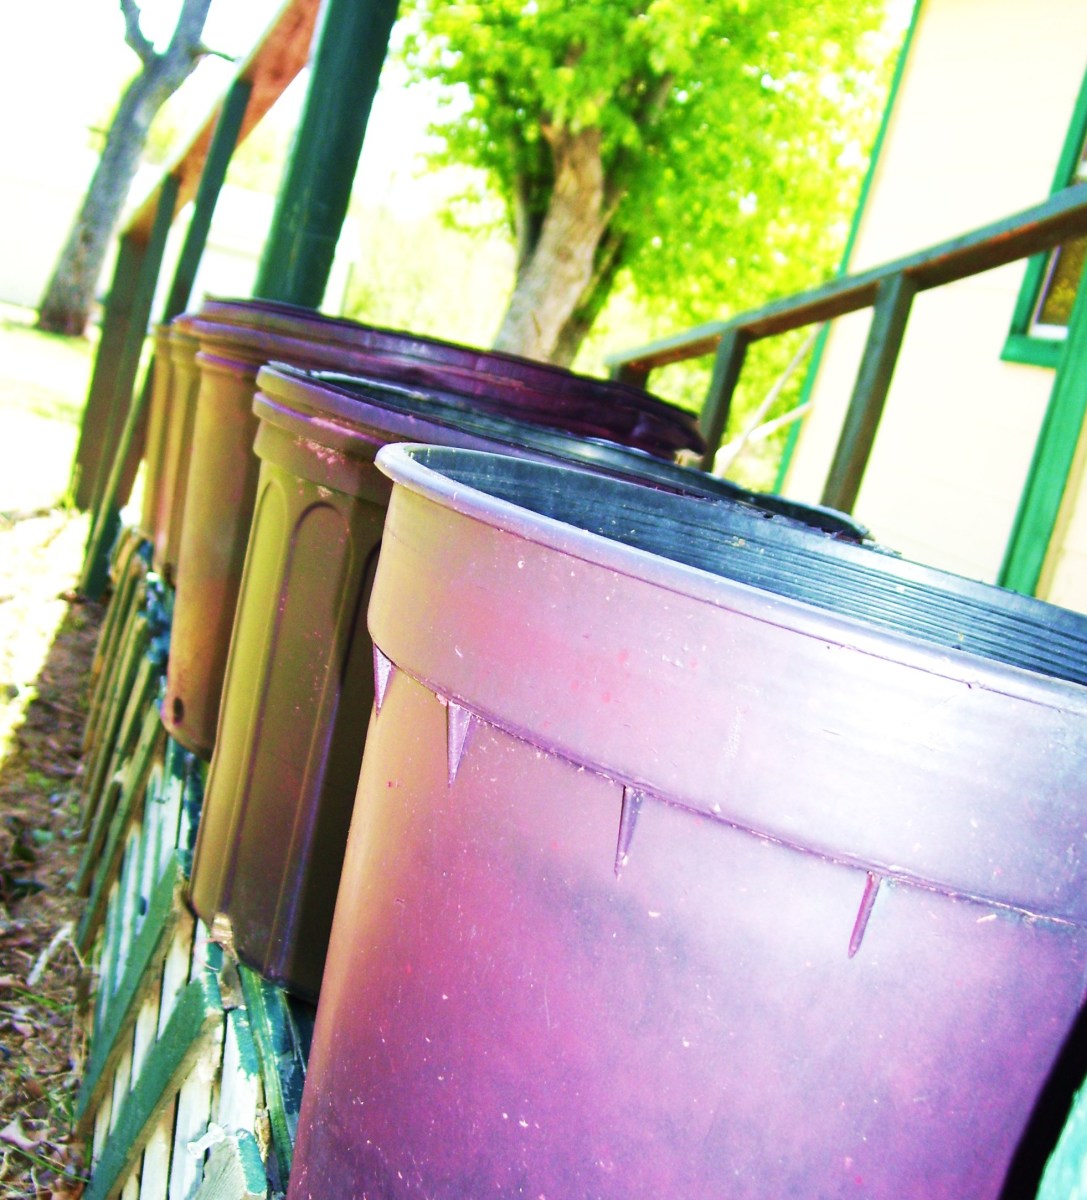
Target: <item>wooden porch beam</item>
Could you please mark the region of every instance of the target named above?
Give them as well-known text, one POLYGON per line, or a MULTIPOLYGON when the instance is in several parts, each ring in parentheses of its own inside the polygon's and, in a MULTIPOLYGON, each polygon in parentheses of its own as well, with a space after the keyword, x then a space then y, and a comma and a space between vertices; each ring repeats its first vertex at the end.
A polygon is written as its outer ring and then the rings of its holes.
MULTIPOLYGON (((249 84, 249 99, 237 136, 240 143, 266 114, 306 64, 317 19, 319 0, 288 0, 264 35, 238 69, 235 80, 249 84)), ((174 213, 195 196, 227 93, 218 101, 190 142, 167 167, 159 182, 133 213, 124 231, 141 240, 148 240, 156 216, 163 180, 174 176, 179 182, 174 213)))

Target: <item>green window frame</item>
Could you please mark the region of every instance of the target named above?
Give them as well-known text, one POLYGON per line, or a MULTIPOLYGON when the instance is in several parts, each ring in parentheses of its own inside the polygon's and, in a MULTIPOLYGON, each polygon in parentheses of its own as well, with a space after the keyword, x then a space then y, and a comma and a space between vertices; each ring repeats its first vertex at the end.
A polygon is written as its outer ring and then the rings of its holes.
MULTIPOLYGON (((1057 368, 1065 336, 1065 326, 1041 323, 1038 319, 1050 297, 1051 285, 1063 275, 1062 266, 1081 262, 1087 241, 1085 237, 1029 259, 1014 310, 1010 329, 1001 356, 1002 360, 1052 368, 1057 368)), ((1050 191, 1054 193, 1076 182, 1087 180, 1087 72, 1085 72, 1050 191)), ((1074 279, 1079 274, 1074 265, 1067 274, 1074 279)))

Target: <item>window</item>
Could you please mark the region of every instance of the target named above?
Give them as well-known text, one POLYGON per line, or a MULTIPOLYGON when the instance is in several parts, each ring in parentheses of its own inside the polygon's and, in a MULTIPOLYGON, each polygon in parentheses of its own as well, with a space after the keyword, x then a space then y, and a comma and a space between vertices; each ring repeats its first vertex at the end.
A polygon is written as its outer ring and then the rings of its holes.
MULTIPOLYGON (((1087 236, 1069 242, 1048 253, 1036 256, 1029 261, 1002 357, 1006 360, 1056 367, 1061 344, 1065 336, 1072 305, 1087 253, 1087 236)), ((1051 190, 1057 191, 1074 183, 1087 181, 1087 76, 1085 76, 1051 190)))

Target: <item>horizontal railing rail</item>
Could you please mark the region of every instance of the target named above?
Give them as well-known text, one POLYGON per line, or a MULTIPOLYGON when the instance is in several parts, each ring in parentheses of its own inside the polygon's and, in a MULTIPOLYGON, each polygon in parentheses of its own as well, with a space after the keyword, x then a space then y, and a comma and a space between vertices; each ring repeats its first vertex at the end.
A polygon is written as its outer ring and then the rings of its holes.
POLYGON ((872 448, 915 294, 1049 250, 1070 239, 1087 233, 1087 184, 1078 184, 1055 194, 1037 206, 924 250, 857 274, 841 276, 821 286, 776 301, 725 320, 703 324, 688 331, 610 356, 606 362, 613 377, 644 387, 652 370, 673 363, 714 354, 714 370, 700 417, 707 448, 701 465, 710 470, 728 424, 732 398, 741 374, 747 348, 752 342, 872 307, 872 323, 836 451, 821 498, 824 504, 846 511, 852 511, 872 448))

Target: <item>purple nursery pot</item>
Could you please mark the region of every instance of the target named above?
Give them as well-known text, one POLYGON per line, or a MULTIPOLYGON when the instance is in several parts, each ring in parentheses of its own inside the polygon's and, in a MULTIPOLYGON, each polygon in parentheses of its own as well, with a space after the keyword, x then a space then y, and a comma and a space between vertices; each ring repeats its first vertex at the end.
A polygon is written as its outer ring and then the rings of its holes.
POLYGON ((227 653, 256 493, 259 463, 251 450, 258 426, 252 407, 258 368, 273 360, 311 368, 361 372, 387 380, 458 394, 477 409, 587 436, 600 436, 670 458, 677 449, 702 446, 693 417, 637 388, 577 375, 553 366, 324 316, 310 310, 262 301, 209 300, 176 323, 198 342, 199 387, 185 455, 174 456, 189 486, 171 529, 179 541, 168 574, 177 584, 163 721, 175 739, 206 760, 213 751, 227 653))
POLYGON ((995 1198, 1041 1087, 1083 1002, 1087 950, 1087 618, 837 540, 738 516, 734 508, 542 463, 443 448, 388 446, 377 459, 394 483, 369 611, 376 689, 304 1092, 289 1200, 335 1196, 632 1200, 793 1197, 952 1200, 995 1198))
MULTIPOLYGON (((373 463, 377 451, 389 442, 410 440, 538 457, 558 457, 760 513, 754 503, 784 510, 778 524, 798 528, 797 515, 840 538, 857 540, 862 533, 839 514, 745 493, 733 485, 610 443, 593 442, 490 413, 479 412, 458 397, 276 366, 262 369, 258 378, 256 460, 261 463, 255 511, 225 669, 218 729, 205 794, 191 881, 191 903, 204 920, 228 931, 237 954, 266 977, 311 1000, 318 996, 343 854, 363 749, 362 735, 373 701, 372 647, 364 623, 391 485, 373 463)), ((173 649, 170 668, 176 681, 190 657, 173 649)))

